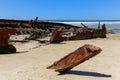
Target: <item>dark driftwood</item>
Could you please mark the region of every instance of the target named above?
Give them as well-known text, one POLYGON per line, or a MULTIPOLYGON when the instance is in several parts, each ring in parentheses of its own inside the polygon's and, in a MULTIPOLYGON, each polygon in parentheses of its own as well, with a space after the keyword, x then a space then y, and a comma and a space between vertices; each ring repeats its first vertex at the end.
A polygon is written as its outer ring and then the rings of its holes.
POLYGON ((52 65, 46 68, 50 69, 48 68, 52 69, 56 69, 54 70, 57 71, 61 73, 68 71, 74 67, 78 65, 91 58, 98 54, 102 51, 101 48, 91 45, 84 45, 84 46, 79 48, 73 52, 67 55, 61 59, 56 62, 52 65))

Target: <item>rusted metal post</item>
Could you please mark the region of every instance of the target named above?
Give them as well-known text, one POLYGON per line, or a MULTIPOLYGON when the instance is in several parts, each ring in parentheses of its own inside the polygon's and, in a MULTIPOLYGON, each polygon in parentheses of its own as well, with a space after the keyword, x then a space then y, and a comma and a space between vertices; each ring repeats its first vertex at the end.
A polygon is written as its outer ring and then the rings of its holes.
POLYGON ((107 33, 106 29, 106 25, 104 23, 102 26, 102 34, 103 36, 101 37, 106 38, 106 33, 107 33))
POLYGON ((50 42, 53 43, 60 43, 62 40, 62 36, 59 34, 61 33, 57 27, 53 30, 52 35, 50 39, 50 42))
POLYGON ((100 22, 99 20, 98 29, 100 29, 100 22))

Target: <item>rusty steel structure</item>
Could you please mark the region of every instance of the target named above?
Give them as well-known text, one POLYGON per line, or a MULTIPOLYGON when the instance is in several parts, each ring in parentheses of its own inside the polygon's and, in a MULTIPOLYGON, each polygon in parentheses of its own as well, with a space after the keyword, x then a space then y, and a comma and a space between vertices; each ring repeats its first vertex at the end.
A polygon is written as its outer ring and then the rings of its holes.
POLYGON ((16 29, 17 30, 16 34, 20 35, 24 35, 28 34, 26 35, 30 34, 32 36, 28 39, 36 39, 40 37, 42 38, 47 36, 48 34, 52 32, 55 27, 64 28, 72 28, 70 27, 75 28, 80 28, 77 26, 71 25, 62 23, 52 22, 38 21, 38 17, 37 17, 33 20, 12 20, 4 19, 0 19, 0 29, 8 28, 9 29, 16 29))
POLYGON ((79 48, 73 52, 67 55, 56 62, 48 67, 46 68, 49 69, 55 69, 55 71, 62 73, 63 73, 70 70, 71 69, 76 66, 93 57, 101 52, 103 50, 100 48, 92 45, 86 44, 88 45, 85 45, 79 48))
POLYGON ((79 40, 86 39, 99 38, 106 38, 106 28, 104 23, 102 26, 102 30, 99 26, 98 29, 91 29, 87 28, 81 31, 78 31, 75 36, 73 36, 69 37, 69 40, 79 40))
POLYGON ((35 39, 41 38, 41 39, 49 36, 50 37, 52 38, 49 41, 52 43, 58 43, 62 41, 73 40, 91 39, 94 38, 106 38, 106 29, 105 24, 101 26, 103 27, 101 29, 100 27, 100 23, 99 21, 98 28, 99 29, 91 28, 87 28, 89 27, 85 25, 81 23, 81 24, 83 27, 67 24, 54 22, 52 22, 38 21, 38 17, 37 17, 33 20, 10 20, 0 19, 0 29, 15 29, 17 30, 16 35, 30 35, 30 37, 28 38, 24 38, 28 40, 29 40, 33 39, 31 40, 37 40, 35 39), (52 35, 49 34, 53 33, 52 34, 52 35), (57 28, 59 29, 56 29, 57 28))
POLYGON ((102 27, 101 29, 99 25, 98 24, 98 29, 88 28, 81 28, 77 29, 77 31, 71 33, 76 33, 74 35, 68 36, 62 36, 62 33, 65 33, 56 28, 53 30, 52 35, 50 41, 50 42, 54 43, 58 43, 62 41, 73 40, 80 40, 87 39, 100 38, 106 38, 106 32, 107 34, 106 29, 105 23, 104 25, 103 23, 102 27))
POLYGON ((8 53, 12 53, 16 52, 16 48, 11 44, 10 45, 8 41, 9 39, 9 35, 12 35, 16 33, 18 31, 14 29, 0 29, 0 54, 8 53))
POLYGON ((42 21, 38 21, 38 17, 37 17, 33 20, 14 20, 4 19, 0 19, 0 28, 18 28, 31 29, 44 29, 42 30, 46 29, 50 29, 51 31, 51 28, 56 27, 65 27, 70 28, 71 27, 76 28, 80 28, 78 26, 61 23, 53 22, 42 21))

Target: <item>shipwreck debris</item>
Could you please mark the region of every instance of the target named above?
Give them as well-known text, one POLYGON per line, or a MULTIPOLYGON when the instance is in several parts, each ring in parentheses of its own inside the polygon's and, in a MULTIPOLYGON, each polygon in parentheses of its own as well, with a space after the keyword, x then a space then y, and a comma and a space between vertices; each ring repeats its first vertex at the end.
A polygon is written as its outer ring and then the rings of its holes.
POLYGON ((53 43, 60 43, 62 41, 62 37, 60 33, 61 33, 57 27, 53 30, 52 35, 50 39, 50 42, 53 43))
POLYGON ((55 69, 55 71, 62 73, 68 71, 74 67, 78 65, 91 58, 100 53, 102 50, 101 48, 91 45, 87 44, 88 45, 85 45, 79 48, 73 52, 67 55, 53 64, 50 66, 46 68, 49 69, 55 69))
POLYGON ((16 48, 11 44, 8 44, 9 35, 11 34, 15 34, 17 31, 14 29, 0 29, 0 54, 8 53, 12 53, 16 52, 16 48))
MULTIPOLYGON (((52 33, 52 35, 50 41, 52 43, 58 43, 62 41, 77 40, 89 39, 98 38, 106 38, 106 27, 104 23, 102 26, 102 28, 100 28, 100 24, 99 22, 98 29, 83 27, 85 28, 79 28, 75 31, 72 32, 68 30, 69 31, 65 31, 61 30, 60 32, 59 28, 55 28, 52 33)), ((84 23, 83 25, 85 26, 84 23)))
POLYGON ((82 27, 73 25, 56 22, 39 21, 38 18, 37 16, 34 20, 10 20, 0 19, 0 26, 1 30, 3 28, 16 29, 17 31, 16 35, 15 36, 21 35, 28 36, 26 37, 21 40, 19 40, 19 36, 18 38, 13 36, 11 37, 13 37, 11 41, 19 41, 33 40, 42 39, 48 37, 52 37, 49 40, 50 43, 60 43, 61 41, 78 40, 88 39, 99 38, 106 38, 106 28, 105 24, 104 24, 101 29, 100 27, 100 23, 99 21, 98 28, 99 29, 94 28, 90 28, 84 24, 82 23, 81 22, 82 27), (52 32, 52 36, 51 34, 52 32))

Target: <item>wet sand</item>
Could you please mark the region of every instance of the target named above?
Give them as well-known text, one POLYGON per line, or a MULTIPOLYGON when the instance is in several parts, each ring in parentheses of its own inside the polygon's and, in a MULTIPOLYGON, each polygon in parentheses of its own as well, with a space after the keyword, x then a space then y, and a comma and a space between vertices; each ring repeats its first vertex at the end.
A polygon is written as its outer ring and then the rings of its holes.
POLYGON ((1 54, 0 57, 0 80, 119 80, 120 78, 119 74, 120 72, 120 49, 120 35, 114 34, 110 34, 106 36, 108 37, 104 39, 99 38, 95 39, 84 40, 70 41, 65 41, 59 44, 55 44, 45 45, 39 46, 42 45, 38 42, 32 41, 25 43, 14 43, 17 49, 17 53, 11 54, 1 54), (46 69, 46 66, 47 67, 64 56, 75 50, 80 47, 84 45, 85 44, 91 44, 99 47, 102 48, 102 52, 96 56, 85 62, 75 67, 71 70, 65 74, 61 75, 53 70, 49 69, 46 69))

